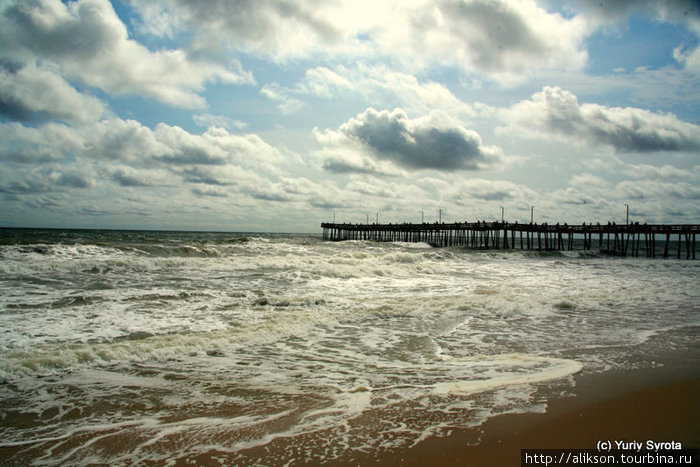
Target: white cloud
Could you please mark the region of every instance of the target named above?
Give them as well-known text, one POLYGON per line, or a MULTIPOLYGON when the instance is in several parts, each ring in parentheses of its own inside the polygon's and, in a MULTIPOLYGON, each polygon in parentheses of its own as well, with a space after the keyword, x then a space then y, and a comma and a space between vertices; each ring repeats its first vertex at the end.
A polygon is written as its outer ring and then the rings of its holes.
POLYGON ((78 164, 61 165, 51 164, 31 168, 20 173, 5 171, 0 179, 0 192, 8 194, 23 195, 32 195, 61 192, 73 189, 87 189, 96 186, 95 175, 90 168, 83 167, 78 164))
POLYGON ((290 114, 300 109, 304 104, 301 100, 294 98, 288 90, 275 83, 271 83, 262 87, 260 91, 261 94, 271 100, 278 102, 278 107, 283 113, 290 114))
MULTIPOLYGON (((627 21, 630 16, 637 15, 644 17, 650 17, 660 22, 683 25, 700 38, 700 7, 696 0, 621 0, 598 2, 586 0, 569 0, 564 8, 573 12, 590 25, 589 30, 613 30, 627 27, 627 21)), ((696 74, 700 72, 700 47, 694 44, 694 47, 690 47, 686 44, 681 44, 673 50, 673 57, 689 71, 696 74)), ((561 7, 557 3, 550 2, 554 6, 561 7)))
POLYGON ((198 114, 193 116, 193 121, 199 126, 208 127, 212 126, 216 127, 223 128, 229 131, 240 130, 248 127, 247 123, 240 120, 233 119, 223 115, 214 115, 207 113, 203 114, 198 114))
POLYGON ((625 28, 632 13, 680 25, 675 31, 700 35, 700 21, 681 15, 691 0, 604 2, 606 13, 598 3, 489 0, 337 0, 321 3, 310 0, 210 0, 206 6, 191 0, 131 1, 117 15, 108 0, 0 0, 0 194, 8 212, 23 213, 31 205, 43 215, 109 216, 124 221, 153 214, 175 228, 201 227, 193 220, 208 217, 217 227, 255 212, 266 218, 302 225, 319 212, 331 209, 356 222, 377 211, 382 221, 416 220, 422 209, 457 219, 500 218, 499 206, 506 206, 506 217, 529 220, 530 206, 536 205, 535 218, 576 221, 619 210, 627 202, 656 219, 673 210, 692 223, 698 199, 700 132, 696 120, 698 44, 662 44, 678 61, 659 68, 640 61, 610 75, 586 73, 586 38, 603 27, 620 33, 608 35, 621 47, 629 46, 625 28), (239 59, 266 78, 260 86, 238 89, 210 84, 255 83, 239 59), (527 155, 527 163, 513 164, 501 149, 527 155), (166 111, 152 100, 195 111, 166 111), (524 97, 521 90, 541 89, 535 96, 524 97), (570 90, 544 85, 566 82, 570 90), (597 105, 596 98, 620 104, 597 105), (676 115, 651 110, 672 108, 676 115), (132 94, 146 99, 117 98, 132 94), (269 111, 276 104, 282 112, 269 111))
POLYGON ((388 27, 377 32, 380 45, 413 61, 433 62, 461 66, 465 69, 486 74, 502 82, 519 81, 523 73, 544 68, 581 68, 586 62, 587 56, 581 44, 589 31, 585 23, 576 18, 567 19, 555 13, 549 13, 530 0, 517 2, 473 0, 469 1, 455 1, 427 2, 417 7, 400 8, 396 20, 388 27))
POLYGON ((278 62, 315 57, 342 57, 346 56, 372 58, 389 56, 413 70, 434 65, 448 65, 487 75, 502 82, 518 81, 526 72, 546 68, 581 68, 587 60, 582 41, 590 31, 588 25, 578 18, 568 19, 539 7, 534 0, 509 1, 503 0, 445 0, 437 2, 426 0, 377 2, 369 0, 346 0, 322 3, 305 0, 295 2, 266 0, 238 2, 219 0, 208 3, 207 8, 188 0, 168 0, 154 4, 139 0, 133 3, 142 15, 144 30, 162 36, 171 35, 173 30, 186 29, 194 35, 192 49, 210 51, 224 47, 245 53, 270 58, 278 62))
POLYGON ((78 132, 64 124, 46 123, 39 127, 27 127, 15 122, 0 124, 0 139, 3 143, 0 147, 0 160, 6 163, 33 164, 42 164, 48 162, 63 160, 67 154, 84 150, 85 138, 78 132))
POLYGON ((56 119, 74 122, 83 122, 94 121, 101 117, 105 111, 105 106, 99 99, 80 93, 59 75, 31 63, 16 70, 11 68, 0 66, 0 113, 4 114, 13 119, 27 121, 50 119, 56 119))
POLYGON ((592 188, 605 187, 609 185, 607 181, 600 177, 589 173, 584 173, 575 175, 569 183, 573 186, 583 188, 592 188))
MULTIPOLYGON (((0 159, 8 166, 14 167, 17 174, 26 173, 26 167, 37 166, 48 163, 60 163, 66 165, 96 163, 100 165, 103 176, 121 186, 136 187, 169 186, 185 183, 240 186, 252 192, 256 183, 263 183, 268 179, 263 175, 274 176, 279 171, 277 166, 282 159, 278 151, 254 134, 234 135, 221 128, 211 127, 203 134, 192 134, 179 127, 159 124, 154 131, 133 120, 110 119, 91 124, 72 127, 61 124, 47 123, 36 128, 26 127, 17 123, 0 124, 0 138, 5 143, 0 149, 0 159)), ((93 182, 81 183, 75 170, 69 173, 53 170, 61 177, 52 177, 44 173, 42 187, 48 184, 90 188, 93 182)), ((33 179, 24 177, 25 182, 17 182, 14 192, 30 193, 32 186, 39 186, 33 179)), ((37 189, 43 193, 46 188, 37 189)))
POLYGON ((687 70, 692 72, 697 75, 700 74, 700 46, 689 50, 688 48, 681 46, 674 49, 673 55, 676 60, 680 63, 684 65, 687 70))
POLYGON ((647 164, 629 164, 623 169, 623 173, 629 177, 654 180, 685 180, 693 178, 698 178, 698 174, 692 171, 680 169, 671 165, 655 166, 647 164))
POLYGON ((244 52, 273 58, 278 61, 306 56, 319 45, 328 47, 342 39, 344 34, 339 28, 337 15, 339 11, 335 3, 316 2, 311 0, 287 1, 262 0, 233 2, 225 0, 213 0, 208 2, 205 9, 200 2, 185 0, 166 0, 156 3, 144 0, 135 0, 131 3, 137 8, 143 19, 142 30, 161 36, 170 36, 174 30, 189 30, 196 36, 191 48, 199 51, 216 50, 222 47, 230 47, 244 52))
POLYGON ((206 82, 217 81, 240 84, 253 82, 252 76, 244 72, 236 61, 223 66, 210 60, 197 59, 182 50, 165 50, 151 51, 129 37, 126 27, 120 20, 107 0, 81 0, 67 4, 54 0, 36 0, 23 2, 6 2, 0 13, 0 40, 5 44, 1 53, 10 61, 24 63, 43 61, 56 64, 68 78, 111 93, 145 95, 174 106, 189 108, 201 108, 206 104, 200 94, 206 82))
POLYGON ((400 72, 381 65, 368 66, 357 62, 352 68, 340 65, 330 69, 326 67, 317 67, 307 70, 303 79, 291 87, 285 87, 275 84, 264 86, 262 93, 271 99, 279 101, 281 110, 291 113, 304 105, 303 99, 314 97, 323 99, 352 98, 363 98, 377 104, 399 102, 400 107, 414 114, 427 113, 433 110, 441 110, 460 118, 469 118, 477 114, 473 106, 457 98, 446 86, 431 80, 422 81, 410 74, 400 72))
POLYGON ((519 132, 522 136, 548 139, 552 137, 591 146, 603 145, 611 147, 620 152, 655 152, 662 151, 677 152, 682 151, 695 152, 700 151, 700 127, 683 121, 671 114, 655 113, 644 109, 608 107, 596 104, 579 104, 577 97, 570 92, 557 87, 546 86, 529 100, 520 102, 501 112, 501 118, 508 123, 508 127, 499 129, 500 133, 508 133, 519 132))

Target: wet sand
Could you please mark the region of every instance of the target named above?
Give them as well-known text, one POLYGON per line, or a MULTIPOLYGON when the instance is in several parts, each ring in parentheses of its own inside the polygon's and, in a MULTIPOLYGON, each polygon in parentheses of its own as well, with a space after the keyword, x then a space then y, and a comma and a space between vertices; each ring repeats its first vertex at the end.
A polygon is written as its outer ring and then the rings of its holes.
POLYGON ((545 414, 510 414, 494 417, 475 430, 454 430, 449 436, 429 438, 412 448, 398 452, 388 453, 377 458, 357 458, 344 465, 421 466, 520 466, 520 449, 595 449, 598 440, 655 441, 679 441, 683 448, 700 448, 700 371, 695 358, 685 359, 677 354, 661 367, 638 370, 613 371, 600 374, 576 376, 574 396, 551 398, 545 414))
MULTIPOLYGON (((348 456, 323 461, 300 458, 284 460, 290 465, 350 467, 348 466, 465 467, 520 466, 521 449, 595 449, 599 440, 652 441, 658 442, 673 441, 681 442, 683 448, 700 448, 700 349, 693 349, 687 352, 665 355, 662 364, 649 368, 630 370, 616 370, 595 374, 579 374, 575 376, 576 386, 564 396, 550 394, 547 384, 539 388, 548 399, 546 413, 509 414, 493 417, 477 428, 451 430, 448 436, 428 438, 410 448, 378 453, 354 453, 348 456)), ((280 444, 304 445, 303 439, 278 440, 268 445, 250 450, 248 460, 271 450, 278 450, 280 444)), ((196 459, 200 465, 221 465, 208 455, 196 459)))
MULTIPOLYGON (((550 396, 546 413, 509 414, 493 417, 477 428, 469 429, 453 429, 448 436, 428 438, 410 448, 378 453, 354 453, 349 456, 323 461, 305 459, 303 455, 296 459, 279 457, 279 465, 368 466, 445 467, 520 466, 520 449, 595 449, 598 440, 653 441, 657 442, 674 441, 680 442, 683 448, 700 448, 700 366, 694 353, 675 356, 665 361, 663 366, 638 370, 610 371, 598 374, 579 374, 575 376, 576 386, 565 396, 550 396)), ((153 462, 144 465, 189 465, 193 462, 203 466, 240 465, 269 465, 254 462, 258 456, 263 457, 283 445, 304 445, 303 438, 276 439, 270 444, 249 450, 243 460, 236 454, 213 451, 207 454, 186 459, 172 459, 171 463, 153 462)), ((0 460, 11 452, 0 450, 0 460)), ((538 390, 548 392, 548 386, 544 385, 538 390)))

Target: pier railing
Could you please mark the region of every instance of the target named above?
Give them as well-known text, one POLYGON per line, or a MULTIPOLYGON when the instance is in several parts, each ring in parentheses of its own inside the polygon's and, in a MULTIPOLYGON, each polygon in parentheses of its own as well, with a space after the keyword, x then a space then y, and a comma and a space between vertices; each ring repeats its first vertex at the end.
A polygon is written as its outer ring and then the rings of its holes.
POLYGON ((331 241, 360 240, 407 242, 423 242, 442 247, 453 246, 481 249, 563 250, 568 251, 576 249, 591 250, 595 248, 612 254, 624 256, 639 256, 640 252, 649 257, 661 256, 667 258, 672 255, 681 258, 696 259, 696 234, 700 233, 700 224, 663 225, 639 224, 617 225, 613 223, 571 225, 565 224, 524 224, 504 222, 458 222, 454 223, 353 224, 349 223, 322 223, 323 239, 331 241))

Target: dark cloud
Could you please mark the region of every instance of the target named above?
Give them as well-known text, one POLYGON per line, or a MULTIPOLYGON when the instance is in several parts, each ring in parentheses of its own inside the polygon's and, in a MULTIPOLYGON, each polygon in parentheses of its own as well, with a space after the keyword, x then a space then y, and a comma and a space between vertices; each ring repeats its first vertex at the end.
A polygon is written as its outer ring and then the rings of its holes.
POLYGON ((222 191, 218 190, 214 190, 210 187, 200 188, 196 187, 192 188, 191 192, 195 195, 199 197, 206 197, 223 198, 228 197, 228 194, 222 191))
MULTIPOLYGON (((700 6, 696 0, 599 0, 595 1, 585 0, 568 0, 567 9, 577 10, 596 21, 606 22, 624 20, 630 15, 636 13, 649 14, 661 20, 672 21, 686 21, 699 18, 700 12, 700 6)), ((558 7, 560 2, 549 1, 558 7)))
POLYGON ((235 182, 229 178, 213 172, 199 167, 188 167, 181 171, 180 174, 186 182, 208 185, 223 186, 228 186, 234 184, 235 182))
MULTIPOLYGON (((46 168, 38 168, 22 174, 15 174, 15 179, 6 181, 0 184, 0 192, 21 195, 58 192, 64 191, 67 189, 84 189, 94 187, 94 180, 88 175, 83 173, 79 170, 68 170, 62 169, 58 170, 50 167, 46 168)), ((8 173, 3 173, 1 178, 8 178, 12 175, 8 173)))
POLYGON ((312 198, 309 202, 310 205, 314 207, 327 210, 328 209, 340 209, 350 207, 353 205, 349 203, 331 200, 320 198, 312 198))
POLYGON ((589 132, 594 140, 604 142, 623 152, 696 151, 700 148, 700 128, 696 129, 695 134, 679 121, 675 122, 665 116, 645 111, 629 111, 625 113, 610 112, 600 109, 589 114, 582 120, 581 130, 589 132))
POLYGON ((28 108, 17 101, 14 101, 4 96, 0 96, 0 114, 10 118, 10 119, 22 121, 31 121, 38 120, 28 108))
POLYGON ((253 198, 265 201, 269 201, 288 202, 293 201, 293 198, 281 193, 271 193, 259 192, 257 193, 252 193, 251 195, 253 198))
MULTIPOLYGON (((381 160, 389 160, 403 167, 411 169, 426 169, 453 170, 457 169, 476 170, 497 160, 499 156, 499 149, 484 147, 478 133, 466 129, 457 122, 448 118, 443 114, 435 113, 421 119, 409 119, 403 110, 397 109, 392 112, 386 111, 378 111, 370 108, 355 118, 340 126, 340 132, 367 149, 374 158, 381 160)), ((342 165, 331 163, 331 167, 342 169, 342 165)))
POLYGON ((202 147, 181 147, 176 149, 171 153, 159 156, 156 158, 167 164, 183 165, 225 165, 227 162, 227 157, 221 155, 213 154, 202 147))
POLYGON ((144 187, 167 186, 173 184, 168 182, 168 173, 164 171, 139 170, 128 167, 122 167, 115 170, 111 173, 111 178, 121 186, 126 187, 144 187))
POLYGON ((0 114, 8 117, 14 120, 27 121, 34 119, 32 110, 15 95, 15 93, 8 89, 8 81, 15 77, 22 66, 12 62, 0 59, 0 114))
POLYGON ((323 163, 322 168, 327 171, 340 174, 352 173, 367 174, 377 174, 382 171, 371 160, 365 159, 357 161, 334 157, 328 157, 323 163))
POLYGON ((61 155, 51 151, 49 148, 37 148, 33 147, 21 148, 11 147, 0 147, 0 159, 7 162, 22 164, 37 164, 55 161, 61 159, 61 155))
POLYGON ((49 191, 48 184, 39 180, 23 180, 19 181, 10 181, 1 185, 0 186, 0 192, 11 194, 31 194, 49 191))
POLYGON ((545 57, 559 45, 555 44, 549 45, 547 37, 542 35, 533 22, 528 20, 522 13, 496 2, 486 2, 482 1, 466 2, 442 1, 440 7, 449 29, 456 39, 463 43, 464 47, 471 52, 471 59, 477 68, 484 71, 498 71, 511 68, 513 72, 527 66, 527 62, 537 61, 545 57), (513 57, 523 57, 515 61, 513 57))
POLYGON ((13 25, 12 32, 17 47, 27 49, 36 55, 54 58, 64 58, 80 60, 97 56, 105 50, 112 48, 115 43, 126 38, 126 28, 113 21, 113 16, 105 13, 113 13, 111 6, 100 1, 93 1, 77 3, 72 11, 63 13, 57 3, 49 0, 31 0, 12 4, 4 10, 4 15, 13 25))
POLYGON ((84 215, 97 217, 106 216, 111 216, 117 214, 117 212, 108 210, 93 208, 95 207, 81 207, 78 209, 78 213, 84 215))
POLYGON ((487 193, 478 193, 474 194, 475 197, 481 199, 488 201, 500 201, 512 198, 512 194, 506 191, 501 191, 497 190, 487 193))
POLYGON ((56 182, 57 186, 73 188, 88 188, 94 185, 92 180, 88 177, 82 174, 76 173, 66 172, 68 173, 62 173, 57 177, 56 182))
POLYGON ((122 186, 127 187, 140 187, 149 186, 149 184, 143 180, 133 176, 126 173, 122 170, 117 170, 111 177, 122 186))

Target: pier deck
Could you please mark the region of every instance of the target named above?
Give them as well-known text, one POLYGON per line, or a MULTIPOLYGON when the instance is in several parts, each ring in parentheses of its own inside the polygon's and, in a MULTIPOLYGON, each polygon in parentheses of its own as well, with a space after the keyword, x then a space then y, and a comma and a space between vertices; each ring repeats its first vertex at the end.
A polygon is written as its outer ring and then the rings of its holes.
POLYGON ((524 224, 504 222, 475 222, 437 223, 374 224, 322 223, 323 239, 331 241, 358 240, 413 242, 424 242, 438 247, 457 246, 479 249, 557 250, 570 251, 576 249, 591 250, 595 248, 612 254, 653 257, 683 256, 688 259, 696 259, 696 234, 700 233, 700 224, 669 225, 636 223, 627 225, 605 224, 585 224, 578 225, 556 224, 524 224))

